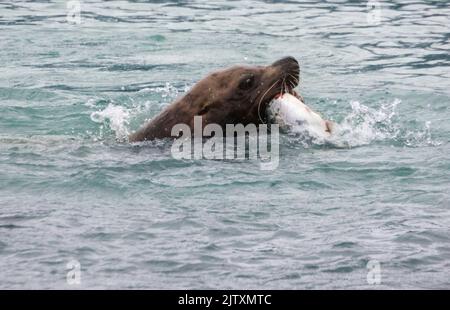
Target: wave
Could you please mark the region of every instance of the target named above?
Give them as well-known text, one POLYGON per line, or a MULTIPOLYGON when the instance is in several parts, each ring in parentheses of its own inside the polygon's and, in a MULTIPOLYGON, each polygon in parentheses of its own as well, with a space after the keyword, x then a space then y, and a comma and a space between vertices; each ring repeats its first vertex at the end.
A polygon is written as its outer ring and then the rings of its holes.
MULTIPOLYGON (((316 147, 349 148, 367 145, 374 143, 386 143, 396 146, 414 147, 425 146, 437 146, 442 143, 433 138, 430 121, 413 124, 402 122, 396 109, 403 102, 399 99, 395 99, 390 102, 382 104, 376 108, 369 107, 357 101, 349 101, 350 112, 339 121, 335 121, 334 132, 329 138, 313 138, 309 135, 294 131, 287 134, 285 141, 289 144, 298 144, 306 148, 316 147)), ((100 124, 99 132, 95 139, 100 140, 107 139, 111 132, 117 141, 128 142, 128 137, 131 132, 132 122, 137 119, 141 120, 143 115, 148 114, 150 110, 156 112, 162 108, 165 104, 146 101, 142 103, 135 103, 127 107, 111 102, 104 108, 90 114, 91 120, 100 124)), ((148 88, 141 91, 157 94, 162 100, 166 101, 179 95, 180 91, 168 83, 165 87, 148 88)), ((95 104, 91 99, 85 105, 94 108, 95 104)))
POLYGON ((145 122, 149 120, 147 115, 154 115, 163 109, 168 103, 172 101, 180 95, 180 93, 188 91, 190 86, 186 85, 180 88, 168 83, 163 86, 149 87, 141 89, 137 92, 138 98, 128 97, 125 103, 120 103, 110 100, 90 98, 84 105, 89 108, 98 110, 90 113, 90 119, 94 122, 100 124, 99 131, 95 133, 94 140, 104 140, 109 138, 112 133, 116 141, 120 142, 128 142, 128 136, 134 131, 130 128, 137 128, 145 122))
POLYGON ((114 132, 117 140, 122 141, 127 141, 128 137, 130 133, 128 128, 129 124, 129 119, 131 114, 129 109, 110 103, 104 110, 93 112, 90 116, 92 121, 103 124, 100 128, 100 137, 104 136, 104 130, 105 126, 114 132))
POLYGON ((432 138, 431 125, 430 121, 420 124, 416 124, 415 128, 411 128, 406 124, 401 122, 396 108, 403 102, 399 99, 395 99, 391 102, 382 104, 377 108, 371 108, 357 101, 350 101, 349 103, 351 110, 340 122, 335 122, 334 132, 329 138, 313 138, 300 132, 293 132, 289 133, 291 142, 300 143, 303 147, 308 148, 316 146, 326 146, 340 148, 349 148, 367 145, 374 143, 388 143, 392 145, 409 147, 430 146, 437 146, 442 143, 432 138))

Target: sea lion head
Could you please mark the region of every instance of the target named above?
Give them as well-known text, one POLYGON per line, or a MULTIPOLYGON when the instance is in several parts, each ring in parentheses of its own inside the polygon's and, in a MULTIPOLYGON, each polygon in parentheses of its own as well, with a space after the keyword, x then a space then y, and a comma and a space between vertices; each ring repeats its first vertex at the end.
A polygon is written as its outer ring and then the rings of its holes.
POLYGON ((255 124, 266 123, 267 119, 266 109, 271 101, 280 94, 288 92, 294 94, 293 89, 299 84, 300 65, 294 57, 285 57, 268 66, 236 66, 212 73, 197 83, 182 97, 170 105, 157 116, 135 133, 129 137, 130 142, 167 138, 172 137, 172 129, 179 124, 187 124, 192 130, 195 116, 202 116, 202 127, 211 124, 217 124, 225 128, 227 124, 255 124))
POLYGON ((266 109, 271 100, 280 94, 286 92, 293 93, 293 89, 298 85, 300 71, 299 64, 295 58, 291 57, 285 57, 268 66, 235 66, 230 68, 215 72, 198 82, 185 96, 183 101, 187 101, 194 115, 201 115, 203 118, 203 124, 214 123, 224 126, 226 124, 247 124, 252 123, 257 124, 266 122, 266 109))

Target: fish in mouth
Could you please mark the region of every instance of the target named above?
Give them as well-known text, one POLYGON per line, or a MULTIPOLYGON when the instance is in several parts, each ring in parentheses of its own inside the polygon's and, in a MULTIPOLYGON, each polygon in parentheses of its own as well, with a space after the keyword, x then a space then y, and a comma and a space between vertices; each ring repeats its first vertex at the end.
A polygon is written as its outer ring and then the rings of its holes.
POLYGON ((255 83, 261 88, 256 91, 257 98, 249 98, 251 104, 257 101, 257 109, 255 114, 253 105, 249 111, 251 122, 254 123, 266 123, 270 120, 268 120, 266 111, 270 103, 276 98, 286 93, 288 93, 299 98, 301 98, 294 89, 298 86, 300 77, 300 67, 298 61, 292 57, 285 57, 275 62, 271 65, 266 67, 259 67, 262 71, 259 75, 259 80, 255 83), (258 119, 253 119, 256 114, 258 119))
MULTIPOLYGON (((260 120, 278 124, 283 131, 306 135, 310 137, 322 139, 330 137, 333 131, 334 125, 331 121, 324 120, 320 114, 314 111, 304 103, 304 99, 294 89, 299 83, 299 74, 300 72, 298 62, 294 59, 289 57, 276 62, 272 66, 281 67, 281 77, 274 84, 274 88, 278 91, 274 92, 269 92, 268 98, 272 98, 268 102, 263 95, 262 101, 266 112, 266 118, 260 120)), ((260 113, 260 109, 258 109, 258 114, 260 113)))
POLYGON ((273 99, 270 103, 267 109, 267 115, 270 121, 279 125, 283 132, 293 133, 316 139, 325 139, 330 137, 333 132, 334 124, 330 121, 323 119, 320 114, 308 107, 299 96, 295 96, 289 93, 285 93, 273 99))

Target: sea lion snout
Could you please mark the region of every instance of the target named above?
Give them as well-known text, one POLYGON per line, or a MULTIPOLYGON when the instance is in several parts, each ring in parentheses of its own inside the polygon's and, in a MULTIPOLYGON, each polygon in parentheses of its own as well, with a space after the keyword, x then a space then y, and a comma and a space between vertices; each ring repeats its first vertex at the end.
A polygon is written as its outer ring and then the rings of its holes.
POLYGON ((298 84, 298 82, 300 73, 300 67, 299 63, 294 57, 290 56, 281 59, 275 62, 270 66, 274 67, 278 67, 283 73, 285 78, 290 79, 290 78, 294 78, 298 84))
POLYGON ((278 66, 287 67, 285 66, 292 67, 297 67, 298 70, 299 68, 299 64, 297 60, 293 57, 292 56, 288 56, 276 61, 271 65, 274 66, 278 66))

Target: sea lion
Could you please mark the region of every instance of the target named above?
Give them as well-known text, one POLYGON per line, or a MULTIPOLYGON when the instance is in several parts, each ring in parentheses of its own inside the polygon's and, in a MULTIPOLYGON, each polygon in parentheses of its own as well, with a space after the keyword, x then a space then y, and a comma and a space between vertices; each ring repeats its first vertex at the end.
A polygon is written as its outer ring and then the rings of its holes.
POLYGON ((194 121, 194 116, 202 116, 202 127, 211 124, 217 124, 224 128, 229 124, 241 124, 245 126, 249 124, 259 124, 267 122, 266 110, 269 103, 280 93, 296 93, 292 90, 298 85, 300 70, 298 61, 292 57, 285 57, 268 66, 236 66, 212 73, 192 87, 192 89, 183 96, 171 104, 158 115, 129 137, 129 142, 134 142, 167 138, 176 138, 171 136, 172 128, 178 124, 187 124, 193 133, 194 121))

